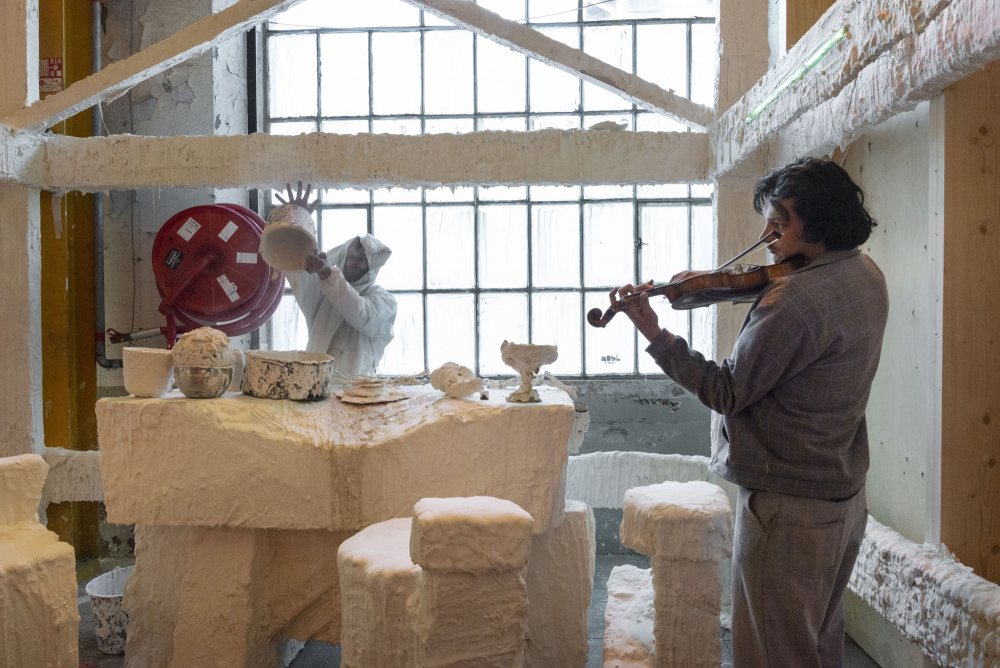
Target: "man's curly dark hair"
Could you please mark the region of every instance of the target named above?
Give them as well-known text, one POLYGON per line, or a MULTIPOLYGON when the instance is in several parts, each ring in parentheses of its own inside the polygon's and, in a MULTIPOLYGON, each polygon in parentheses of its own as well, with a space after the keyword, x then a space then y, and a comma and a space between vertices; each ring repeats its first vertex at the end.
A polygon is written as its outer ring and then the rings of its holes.
POLYGON ((830 250, 846 250, 855 248, 866 241, 877 224, 864 206, 864 193, 843 168, 834 162, 812 158, 804 158, 780 168, 772 170, 757 182, 754 191, 754 209, 761 214, 767 202, 786 218, 789 213, 780 201, 792 199, 794 210, 803 222, 803 236, 805 241, 812 243, 821 242, 830 250))

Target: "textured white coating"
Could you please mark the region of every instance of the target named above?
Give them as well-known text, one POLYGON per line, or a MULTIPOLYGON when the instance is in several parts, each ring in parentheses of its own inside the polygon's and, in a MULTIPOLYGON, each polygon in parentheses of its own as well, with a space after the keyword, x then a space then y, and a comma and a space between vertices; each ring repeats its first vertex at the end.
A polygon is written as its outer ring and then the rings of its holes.
POLYGON ((44 484, 43 497, 47 503, 61 503, 67 501, 103 501, 103 487, 100 470, 100 451, 74 451, 61 448, 45 448, 42 456, 50 468, 44 484))
POLYGON ((532 537, 526 577, 528 604, 526 631, 525 665, 531 668, 584 668, 588 657, 588 620, 594 576, 596 553, 595 524, 593 512, 587 505, 579 501, 567 500, 563 524, 549 531, 532 537))
POLYGON ((300 351, 248 351, 245 356, 244 378, 241 387, 243 392, 252 396, 268 399, 312 400, 328 397, 333 390, 334 382, 334 358, 323 353, 300 351))
POLYGON ((127 347, 122 350, 124 383, 126 391, 137 397, 159 397, 171 389, 173 382, 173 356, 171 350, 151 348, 127 347))
POLYGON ((337 562, 340 580, 343 620, 341 639, 342 661, 345 666, 364 666, 368 668, 399 668, 413 665, 416 648, 416 640, 407 609, 407 600, 416 589, 421 569, 409 559, 411 519, 404 518, 385 521, 368 527, 344 542, 339 548, 337 562))
POLYGON ((651 569, 640 569, 631 565, 616 566, 611 572, 607 585, 607 603, 605 611, 605 625, 603 651, 603 668, 652 668, 655 650, 654 624, 655 620, 654 594, 651 569))
POLYGON ((38 454, 0 458, 0 666, 7 668, 34 666, 49 668, 76 668, 78 664, 78 615, 74 549, 38 523, 36 514, 48 466, 38 454))
POLYGON ((414 504, 410 542, 410 559, 424 569, 442 572, 462 571, 476 574, 496 570, 517 570, 523 568, 526 563, 533 522, 531 515, 511 501, 485 496, 476 497, 424 498, 414 504))
POLYGON ((448 362, 431 373, 429 378, 431 386, 446 393, 453 398, 460 398, 474 393, 483 391, 483 380, 475 376, 473 371, 467 367, 452 362, 448 362))
POLYGON ((229 338, 222 332, 210 327, 201 327, 184 334, 178 339, 172 350, 174 367, 226 367, 235 365, 235 358, 231 348, 229 338))
POLYGON ((196 187, 268 187, 302 179, 318 187, 426 187, 471 185, 624 184, 707 182, 711 150, 707 133, 617 132, 549 129, 529 132, 477 132, 464 134, 396 135, 343 135, 319 133, 285 136, 258 133, 242 136, 154 137, 119 135, 103 138, 47 137, 43 180, 29 182, 40 187, 87 191, 120 190, 166 185, 196 187))
POLYGON ((410 514, 414 503, 425 497, 489 495, 513 501, 532 515, 536 534, 561 522, 567 448, 575 418, 574 404, 564 392, 548 387, 538 387, 543 402, 529 405, 508 404, 501 398, 440 401, 441 393, 427 386, 406 386, 407 400, 386 404, 348 407, 335 398, 309 403, 259 399, 231 393, 217 399, 192 401, 173 392, 160 399, 110 398, 97 401, 101 467, 109 521, 124 524, 227 526, 302 529, 361 529, 374 523, 410 514))
POLYGON ((958 668, 997 668, 1000 664, 1000 587, 974 574, 971 569, 956 561, 943 545, 915 544, 869 516, 865 537, 849 585, 850 589, 899 630, 903 636, 917 644, 937 665, 958 668))
POLYGON ((683 482, 668 482, 627 490, 624 502, 624 515, 620 533, 623 545, 651 557, 667 559, 709 560, 715 561, 732 555, 732 514, 727 495, 718 486, 702 481, 683 482))
POLYGON ((266 224, 260 239, 260 253, 265 262, 276 270, 284 272, 303 271, 307 258, 317 252, 315 224, 309 212, 304 208, 294 204, 286 204, 274 208, 268 215, 266 224))

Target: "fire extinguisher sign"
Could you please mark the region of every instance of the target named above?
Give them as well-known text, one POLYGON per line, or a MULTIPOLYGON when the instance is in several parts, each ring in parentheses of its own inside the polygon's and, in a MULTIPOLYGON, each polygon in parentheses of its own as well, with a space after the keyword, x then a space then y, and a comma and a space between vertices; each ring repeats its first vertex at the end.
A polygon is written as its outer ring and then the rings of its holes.
POLYGON ((62 91, 64 87, 63 68, 63 59, 61 58, 42 58, 39 62, 39 93, 52 93, 62 91))

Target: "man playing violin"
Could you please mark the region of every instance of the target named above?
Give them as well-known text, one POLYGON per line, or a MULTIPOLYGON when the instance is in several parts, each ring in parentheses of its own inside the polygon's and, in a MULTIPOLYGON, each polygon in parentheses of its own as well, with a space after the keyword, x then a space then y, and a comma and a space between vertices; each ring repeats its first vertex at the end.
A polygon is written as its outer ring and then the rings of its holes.
MULTIPOLYGON (((770 172, 755 185, 754 208, 766 219, 762 236, 781 234, 768 248, 778 262, 802 258, 806 267, 768 283, 746 317, 731 356, 717 363, 690 348, 685 340, 660 327, 646 294, 622 303, 622 308, 650 344, 647 350, 666 374, 722 416, 712 449, 712 469, 739 487, 733 561, 733 608, 732 635, 734 668, 762 667, 833 668, 842 665, 845 627, 843 597, 868 522, 864 487, 869 457, 865 412, 880 353, 888 312, 888 297, 884 277, 873 261, 859 250, 876 224, 865 208, 863 192, 837 163, 809 158, 770 172)), ((650 288, 649 284, 614 289, 611 301, 650 288)))

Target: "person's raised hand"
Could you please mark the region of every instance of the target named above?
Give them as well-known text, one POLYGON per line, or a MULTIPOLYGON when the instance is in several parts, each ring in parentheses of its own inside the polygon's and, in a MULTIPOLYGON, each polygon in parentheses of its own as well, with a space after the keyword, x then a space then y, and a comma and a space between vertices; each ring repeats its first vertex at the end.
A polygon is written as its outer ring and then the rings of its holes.
POLYGON ((613 304, 619 301, 618 297, 622 298, 621 309, 629 318, 643 336, 652 342, 660 333, 660 328, 657 315, 649 303, 649 297, 646 291, 652 288, 653 281, 637 286, 627 285, 611 291, 611 298, 613 304), (636 294, 639 296, 628 299, 624 297, 636 294))
POLYGON ((304 267, 305 271, 310 274, 316 273, 321 280, 325 280, 333 271, 326 262, 327 257, 325 252, 320 252, 307 258, 304 267))
POLYGON ((298 186, 297 193, 293 190, 290 184, 286 182, 287 200, 282 198, 279 193, 274 196, 283 204, 293 204, 301 207, 312 213, 319 202, 318 198, 310 203, 308 202, 312 189, 312 184, 307 184, 304 194, 302 181, 298 181, 298 186))

